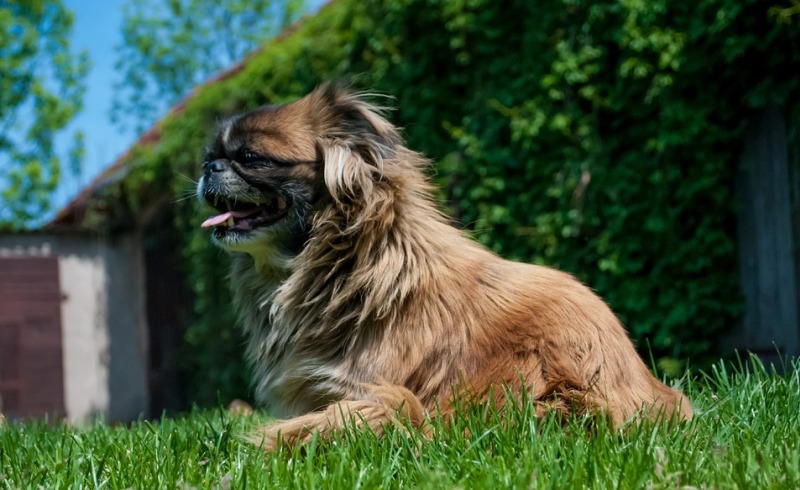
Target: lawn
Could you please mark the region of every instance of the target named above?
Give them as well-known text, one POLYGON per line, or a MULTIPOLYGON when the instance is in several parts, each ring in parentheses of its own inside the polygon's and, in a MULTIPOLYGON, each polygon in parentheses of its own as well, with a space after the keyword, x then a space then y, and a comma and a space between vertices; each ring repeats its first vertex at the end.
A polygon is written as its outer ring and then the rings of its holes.
POLYGON ((268 420, 265 415, 237 416, 222 410, 193 412, 182 417, 140 422, 127 426, 109 426, 99 422, 84 428, 31 423, 0 426, 0 488, 346 488, 619 488, 800 488, 800 365, 795 364, 779 377, 754 362, 730 371, 721 365, 683 387, 697 408, 695 421, 672 428, 666 423, 642 423, 614 431, 601 420, 574 419, 564 422, 552 417, 538 420, 530 416, 531 406, 522 404, 501 419, 487 407, 471 407, 452 426, 435 420, 434 437, 429 441, 400 430, 391 430, 384 439, 362 432, 350 432, 331 442, 316 441, 304 449, 265 454, 240 438, 251 428, 268 420))

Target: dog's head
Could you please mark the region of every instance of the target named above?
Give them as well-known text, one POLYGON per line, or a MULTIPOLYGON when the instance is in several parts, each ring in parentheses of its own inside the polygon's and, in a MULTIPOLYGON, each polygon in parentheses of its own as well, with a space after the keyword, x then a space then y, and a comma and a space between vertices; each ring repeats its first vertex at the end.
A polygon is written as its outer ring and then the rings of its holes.
POLYGON ((212 145, 207 150, 203 167, 203 175, 198 184, 198 197, 217 211, 201 225, 213 228, 213 240, 224 249, 260 255, 265 249, 291 257, 299 251, 308 233, 313 214, 324 206, 362 200, 382 178, 384 160, 392 156, 400 140, 397 130, 380 115, 377 108, 364 101, 364 97, 327 83, 296 102, 280 106, 267 106, 222 122, 212 145))

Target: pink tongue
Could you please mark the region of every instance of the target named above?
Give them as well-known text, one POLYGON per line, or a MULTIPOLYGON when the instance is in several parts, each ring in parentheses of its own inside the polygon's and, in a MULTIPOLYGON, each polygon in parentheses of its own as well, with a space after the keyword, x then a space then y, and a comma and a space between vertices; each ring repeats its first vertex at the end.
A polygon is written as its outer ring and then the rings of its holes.
POLYGON ((239 218, 246 217, 254 214, 260 211, 258 208, 247 211, 232 211, 226 212, 222 214, 210 217, 201 224, 201 228, 204 228, 219 225, 227 221, 230 217, 239 218))

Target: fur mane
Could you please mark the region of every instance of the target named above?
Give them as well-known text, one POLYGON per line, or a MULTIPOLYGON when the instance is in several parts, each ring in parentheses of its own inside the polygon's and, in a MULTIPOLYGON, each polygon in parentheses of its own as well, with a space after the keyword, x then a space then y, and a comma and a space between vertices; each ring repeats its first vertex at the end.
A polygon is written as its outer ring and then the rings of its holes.
POLYGON ((380 323, 393 324, 404 303, 415 290, 426 287, 434 278, 449 241, 461 234, 447 224, 446 218, 439 212, 426 172, 431 163, 419 154, 404 147, 396 129, 382 116, 380 108, 366 102, 364 95, 335 92, 336 105, 347 107, 355 117, 363 118, 369 126, 358 131, 325 136, 319 143, 324 160, 324 180, 331 197, 313 217, 308 241, 296 259, 290 275, 279 289, 273 307, 273 315, 279 321, 288 314, 303 312, 297 324, 311 327, 315 340, 340 341, 343 334, 353 337, 366 328, 374 328, 380 323))

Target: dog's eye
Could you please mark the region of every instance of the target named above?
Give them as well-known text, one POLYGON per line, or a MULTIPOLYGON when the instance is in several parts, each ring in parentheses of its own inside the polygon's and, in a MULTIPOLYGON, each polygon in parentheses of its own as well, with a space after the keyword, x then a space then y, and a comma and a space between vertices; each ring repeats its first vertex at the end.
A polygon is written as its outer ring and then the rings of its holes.
POLYGON ((257 161, 261 158, 255 153, 250 151, 246 151, 242 153, 241 159, 243 163, 248 163, 257 161))
POLYGON ((254 152, 250 151, 244 151, 238 156, 237 160, 241 163, 248 166, 264 166, 269 164, 269 160, 262 156, 254 152))

